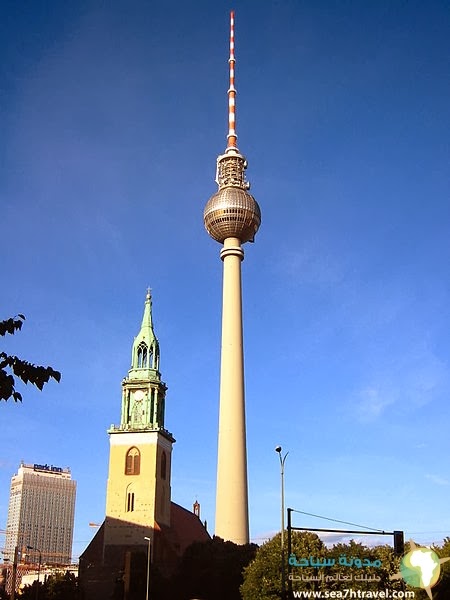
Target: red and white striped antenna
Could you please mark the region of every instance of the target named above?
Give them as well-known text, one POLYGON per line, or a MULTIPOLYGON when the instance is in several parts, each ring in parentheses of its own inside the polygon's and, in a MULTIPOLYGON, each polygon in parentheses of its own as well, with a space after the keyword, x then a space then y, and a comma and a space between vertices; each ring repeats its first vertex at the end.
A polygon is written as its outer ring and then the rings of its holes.
POLYGON ((230 11, 230 45, 229 68, 229 77, 230 83, 228 91, 228 126, 227 145, 226 152, 233 151, 237 151, 236 117, 236 89, 234 85, 235 75, 235 65, 234 42, 234 11, 230 11))

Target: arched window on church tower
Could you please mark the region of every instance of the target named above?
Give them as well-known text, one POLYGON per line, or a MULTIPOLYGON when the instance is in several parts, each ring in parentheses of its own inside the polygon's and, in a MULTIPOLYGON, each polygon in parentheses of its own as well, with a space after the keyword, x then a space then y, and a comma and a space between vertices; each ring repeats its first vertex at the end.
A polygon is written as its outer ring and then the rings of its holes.
POLYGON ((134 505, 135 501, 134 492, 129 492, 127 495, 127 502, 126 511, 129 512, 133 512, 134 510, 134 505))
POLYGON ((137 364, 138 368, 147 368, 148 364, 148 349, 146 344, 142 341, 139 345, 137 351, 137 364))
POLYGON ((163 451, 161 458, 161 477, 164 481, 166 479, 167 473, 167 460, 166 453, 163 451))
POLYGON ((139 475, 140 471, 140 451, 135 447, 133 447, 128 450, 126 457, 125 472, 126 475, 139 475))
POLYGON ((135 495, 133 483, 132 483, 127 486, 126 492, 125 503, 125 508, 126 512, 133 512, 135 509, 135 495))

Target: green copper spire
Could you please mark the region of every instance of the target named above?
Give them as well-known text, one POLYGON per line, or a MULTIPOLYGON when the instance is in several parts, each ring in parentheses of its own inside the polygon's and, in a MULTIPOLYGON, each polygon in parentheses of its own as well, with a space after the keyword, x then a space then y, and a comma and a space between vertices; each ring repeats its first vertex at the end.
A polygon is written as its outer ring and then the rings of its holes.
POLYGON ((159 362, 160 358, 158 341, 154 332, 152 318, 152 300, 150 288, 147 291, 141 328, 134 340, 132 351, 132 364, 127 376, 122 383, 122 398, 121 423, 118 428, 113 427, 112 431, 147 431, 161 430, 170 435, 164 428, 165 396, 167 387, 161 379, 161 375, 159 371, 159 362))
POLYGON ((145 302, 144 313, 140 330, 134 341, 132 351, 132 360, 131 369, 129 372, 129 378, 132 379, 146 377, 150 379, 160 379, 159 366, 159 344, 153 329, 152 314, 152 300, 150 288, 148 288, 145 302))

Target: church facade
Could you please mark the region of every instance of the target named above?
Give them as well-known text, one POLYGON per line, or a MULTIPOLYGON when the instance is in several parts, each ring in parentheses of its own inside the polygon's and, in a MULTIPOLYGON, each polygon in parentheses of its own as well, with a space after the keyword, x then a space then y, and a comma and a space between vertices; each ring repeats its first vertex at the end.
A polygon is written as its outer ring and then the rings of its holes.
POLYGON ((146 296, 141 327, 132 347, 131 368, 122 382, 121 423, 109 429, 110 449, 105 519, 95 536, 80 558, 80 586, 85 600, 115 597, 127 599, 136 598, 145 583, 141 580, 146 574, 147 561, 163 575, 170 575, 187 546, 196 541, 207 541, 210 537, 199 518, 197 502, 195 512, 189 511, 171 501, 171 477, 172 449, 175 439, 165 427, 165 403, 167 387, 161 378, 159 344, 154 331, 152 313, 152 297, 149 289, 146 296))

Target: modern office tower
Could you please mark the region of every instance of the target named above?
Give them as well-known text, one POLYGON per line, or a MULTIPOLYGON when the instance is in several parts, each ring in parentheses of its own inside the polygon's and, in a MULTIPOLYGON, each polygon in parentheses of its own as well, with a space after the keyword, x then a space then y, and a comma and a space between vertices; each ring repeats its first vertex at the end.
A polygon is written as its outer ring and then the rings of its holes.
POLYGON ((216 179, 219 189, 208 201, 204 210, 204 222, 206 230, 212 238, 223 245, 220 254, 223 264, 223 287, 220 397, 215 535, 242 545, 249 542, 247 471, 244 385, 242 316, 241 265, 244 255, 242 244, 253 240, 261 221, 260 209, 255 199, 248 192, 250 185, 245 178, 246 160, 237 147, 235 108, 236 90, 234 84, 235 57, 234 52, 234 13, 231 11, 228 106, 228 131, 226 152, 218 157, 216 179))
POLYGON ((46 464, 27 465, 22 462, 17 474, 12 477, 11 484, 4 556, 13 562, 15 547, 23 555, 33 556, 33 561, 37 561, 40 556, 41 563, 66 565, 71 563, 76 489, 76 482, 72 480, 70 470, 46 464))

